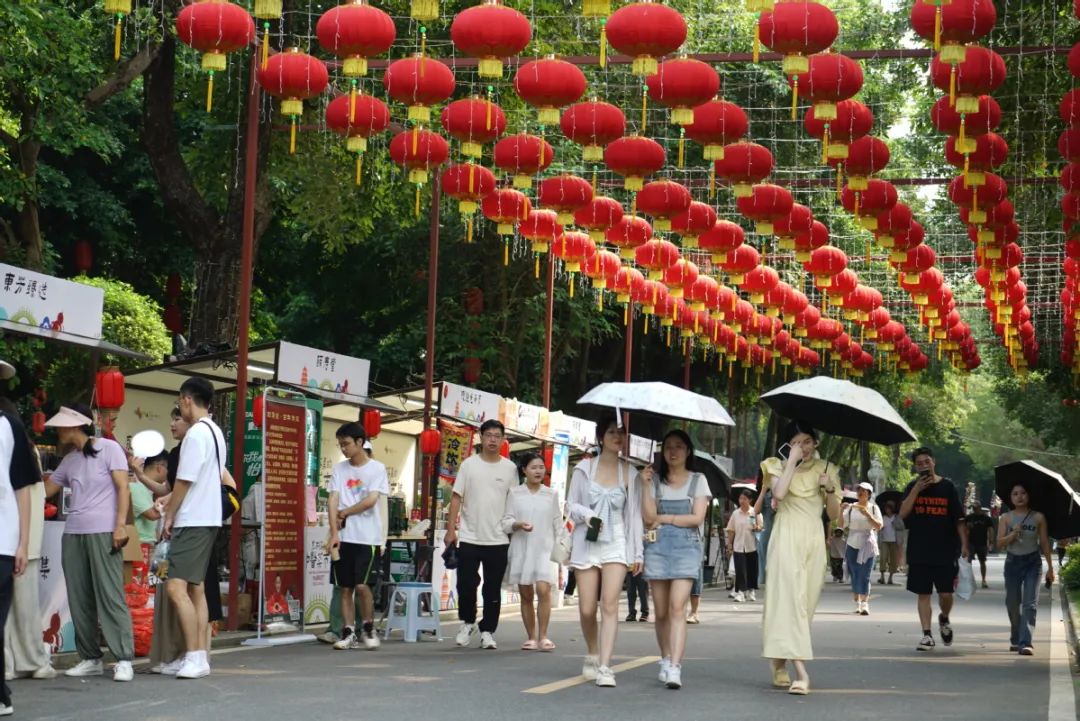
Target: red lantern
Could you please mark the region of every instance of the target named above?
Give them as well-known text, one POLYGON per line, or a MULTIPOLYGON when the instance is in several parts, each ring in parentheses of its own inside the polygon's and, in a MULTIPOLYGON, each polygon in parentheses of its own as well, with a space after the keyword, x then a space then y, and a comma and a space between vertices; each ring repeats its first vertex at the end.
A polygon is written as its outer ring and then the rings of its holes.
POLYGON ((774 160, 771 152, 763 146, 748 142, 740 142, 724 147, 722 158, 715 160, 714 171, 716 175, 726 179, 731 183, 736 198, 745 198, 752 196, 752 185, 761 181, 771 173, 774 166, 774 160))
POLYGON ((670 221, 671 229, 679 235, 682 247, 691 249, 698 247, 698 237, 713 228, 718 219, 716 211, 710 206, 701 202, 693 201, 686 210, 673 216, 670 221))
POLYGON ((646 184, 637 193, 635 197, 636 209, 652 217, 654 231, 671 231, 671 218, 676 215, 687 210, 692 202, 692 197, 689 191, 682 185, 672 180, 658 180, 646 184))
POLYGON ((978 96, 992 94, 1004 82, 1006 75, 1006 67, 1003 59, 994 51, 974 45, 967 48, 964 61, 957 63, 949 63, 943 60, 945 49, 931 63, 931 77, 935 86, 949 94, 950 103, 955 105, 957 111, 962 113, 978 111, 978 96))
POLYGON ((793 199, 791 193, 785 188, 771 184, 760 184, 752 187, 750 196, 737 198, 736 203, 737 208, 741 214, 755 222, 755 232, 759 234, 773 234, 773 221, 786 217, 790 213, 793 206, 793 199))
POLYGON ((631 302, 632 297, 638 294, 646 282, 644 275, 635 268, 624 266, 617 271, 612 281, 611 288, 616 294, 618 302, 625 304, 631 302))
POLYGON ((932 248, 924 244, 920 244, 906 252, 903 260, 895 264, 898 269, 904 273, 904 280, 908 282, 918 282, 918 274, 934 266, 936 259, 936 255, 932 248))
POLYGON ((977 186, 985 184, 985 173, 989 172, 1004 163, 1008 154, 1008 144, 1001 136, 992 132, 974 138, 974 149, 964 155, 957 151, 957 138, 951 136, 947 139, 945 149, 945 157, 948 162, 962 171, 969 186, 973 185, 977 186))
POLYGON ((711 258, 714 265, 719 265, 726 261, 728 254, 744 244, 745 236, 742 227, 728 220, 718 220, 711 229, 700 235, 698 239, 698 247, 711 254, 711 258))
POLYGON ((558 223, 565 225, 574 223, 574 212, 588 205, 594 196, 591 184, 580 177, 568 174, 560 175, 545 179, 539 183, 537 194, 538 203, 543 207, 554 210, 558 213, 558 223))
POLYGON ((862 69, 859 63, 846 56, 830 52, 809 56, 807 71, 790 75, 789 83, 793 91, 793 109, 797 104, 800 91, 815 107, 815 116, 822 120, 837 120, 836 104, 840 101, 852 98, 861 89, 864 78, 862 69))
POLYGON ((598 250, 595 254, 588 256, 582 264, 582 272, 592 280, 593 287, 598 290, 604 290, 612 283, 621 266, 619 255, 607 250, 598 250))
POLYGON ((496 182, 494 174, 486 168, 470 163, 450 165, 443 172, 441 178, 441 187, 447 195, 459 201, 458 208, 460 213, 466 216, 466 243, 472 243, 473 227, 472 215, 476 210, 480 201, 495 190, 496 182))
POLYGON ((993 173, 984 173, 984 183, 980 186, 965 186, 963 176, 955 178, 950 184, 948 190, 949 197, 957 205, 970 207, 969 221, 975 223, 981 222, 985 217, 985 212, 980 216, 977 210, 991 208, 1007 198, 1008 190, 1007 183, 999 176, 993 173))
POLYGON ((574 274, 581 272, 582 266, 586 259, 597 252, 595 244, 586 233, 575 231, 564 231, 555 242, 551 249, 555 256, 564 261, 565 269, 570 275, 569 296, 574 298, 574 274))
POLYGON ((601 162, 603 158, 603 147, 624 135, 626 123, 622 110, 611 104, 594 99, 572 105, 563 112, 559 125, 564 135, 573 142, 583 146, 583 159, 587 162, 601 162))
POLYGON ((741 285, 746 275, 761 263, 760 253, 751 246, 742 244, 728 252, 727 257, 719 265, 728 275, 730 283, 734 285, 741 285))
POLYGON ((408 106, 408 119, 413 122, 426 123, 430 121, 430 107, 445 101, 453 94, 455 86, 455 75, 448 66, 441 62, 418 53, 411 57, 395 61, 388 66, 384 74, 383 83, 388 95, 395 100, 408 106))
POLYGON ((872 231, 877 229, 877 216, 886 212, 896 204, 898 197, 896 189, 890 182, 876 179, 868 180, 866 187, 861 190, 855 190, 850 184, 844 187, 841 196, 841 200, 843 207, 857 217, 860 224, 865 228, 872 231))
POLYGON ((165 288, 166 297, 173 299, 179 298, 182 293, 182 279, 180 275, 174 272, 167 277, 165 288))
POLYGON ((539 109, 538 120, 541 125, 553 125, 559 122, 559 109, 577 101, 584 94, 586 87, 586 80, 582 71, 575 65, 552 55, 541 59, 528 62, 520 66, 514 78, 514 88, 518 95, 526 102, 539 109))
POLYGON ((622 205, 614 199, 606 196, 595 196, 588 204, 576 210, 574 214, 573 222, 588 231, 591 239, 597 243, 603 243, 605 239, 605 232, 619 222, 624 214, 622 205))
MULTIPOLYGON (((393 20, 389 14, 368 4, 365 0, 352 0, 328 10, 319 18, 316 27, 318 41, 324 50, 342 59, 342 72, 346 77, 353 78, 367 75, 368 59, 388 52, 397 36, 393 20)), ((353 79, 352 84, 355 89, 356 83, 353 79)))
POLYGON ((635 259, 635 249, 651 239, 653 232, 651 225, 644 219, 637 216, 624 215, 617 223, 606 231, 605 236, 607 242, 620 248, 620 256, 625 259, 635 259))
POLYGON ((75 242, 74 253, 74 265, 77 274, 87 274, 92 267, 93 259, 93 247, 90 242, 84 239, 81 239, 75 242))
POLYGON ((124 376, 117 367, 107 366, 98 371, 95 378, 95 401, 98 408, 104 410, 114 410, 122 407, 125 399, 125 393, 124 376))
POLYGON ((462 378, 465 383, 469 385, 474 385, 479 381, 482 373, 483 365, 482 359, 475 357, 465 357, 463 360, 463 367, 462 378))
POLYGON ((913 221, 913 215, 911 209, 903 203, 897 203, 886 212, 878 215, 875 235, 880 245, 885 248, 893 247, 895 233, 905 231, 910 228, 913 221))
POLYGON ((494 150, 494 164, 505 172, 513 174, 513 184, 515 188, 526 189, 533 187, 531 176, 540 173, 550 165, 553 159, 553 147, 540 137, 523 133, 506 137, 496 143, 494 150))
POLYGON ((804 127, 809 135, 822 140, 823 148, 823 162, 827 162, 831 159, 843 160, 849 157, 848 145, 869 134, 873 124, 873 114, 867 106, 853 98, 836 102, 836 118, 829 120, 818 118, 815 108, 811 107, 804 117, 804 127))
POLYGON ((743 291, 750 294, 751 303, 759 305, 764 303, 766 294, 776 288, 780 281, 778 273, 772 267, 760 265, 747 273, 739 285, 743 291))
POLYGON ((539 278, 539 255, 548 252, 550 246, 563 232, 563 228, 558 222, 556 211, 546 210, 532 210, 527 217, 519 225, 519 231, 523 237, 530 241, 532 250, 535 256, 535 276, 539 278))
POLYGON ((255 35, 255 25, 251 16, 242 6, 220 0, 201 0, 183 8, 177 16, 175 22, 178 39, 202 53, 201 68, 208 73, 208 82, 206 108, 209 113, 212 108, 214 72, 224 72, 227 66, 226 54, 240 50, 250 45, 255 35))
POLYGON ((797 234, 794 239, 795 255, 797 262, 805 263, 810 260, 812 252, 827 245, 830 240, 830 234, 828 229, 821 221, 813 220, 809 231, 797 234))
POLYGON ((610 170, 624 177, 624 189, 638 191, 644 187, 644 178, 661 170, 666 162, 666 154, 663 147, 653 139, 634 135, 619 138, 608 145, 603 152, 604 161, 610 170))
POLYGON ((806 270, 813 275, 819 288, 829 288, 832 284, 832 278, 847 268, 847 255, 836 246, 826 245, 811 252, 809 261, 804 264, 806 270))
POLYGON ((656 73, 648 76, 646 82, 649 97, 655 101, 672 108, 671 122, 683 126, 693 124, 695 115, 694 108, 709 101, 719 92, 721 83, 719 75, 710 65, 699 60, 685 57, 680 57, 659 63, 656 73))
POLYGON ((340 96, 328 104, 326 111, 326 125, 333 131, 346 137, 347 150, 356 154, 355 184, 360 185, 362 166, 362 156, 367 148, 367 139, 372 135, 385 131, 389 124, 390 117, 389 108, 380 100, 370 95, 363 94, 355 96, 340 96))
POLYGON ((965 45, 976 42, 990 32, 996 23, 997 15, 992 0, 956 0, 943 4, 916 0, 911 11, 911 24, 916 33, 934 45, 934 50, 941 49, 943 60, 953 63, 962 62, 965 57, 965 45))
POLYGON ((1058 151, 1067 162, 1080 162, 1080 128, 1068 128, 1061 133, 1058 142, 1058 151))
POLYGON ((686 137, 704 146, 703 154, 704 160, 718 160, 724 158, 724 146, 737 141, 748 132, 748 119, 744 111, 732 102, 715 99, 699 105, 693 109, 693 121, 684 127, 686 137))
POLYGON ((503 458, 510 459, 511 448, 509 440, 504 440, 500 448, 500 454, 503 458))
POLYGON ((428 181, 430 169, 444 164, 449 157, 449 146, 445 139, 431 131, 415 127, 411 130, 402 131, 391 140, 388 151, 392 161, 409 170, 409 182, 421 185, 428 181))
POLYGON ((868 178, 886 167, 890 157, 888 146, 881 140, 873 136, 868 135, 849 143, 847 160, 843 161, 845 171, 849 177, 848 184, 854 190, 865 190, 868 186, 868 178))
POLYGON ((255 427, 260 429, 263 427, 264 415, 265 397, 262 392, 257 392, 251 399, 251 405, 252 421, 255 427))
POLYGON ((978 111, 962 113, 950 106, 948 97, 941 97, 931 109, 931 121, 940 132, 957 137, 956 151, 963 153, 969 153, 975 150, 973 138, 983 135, 997 128, 1001 119, 1001 110, 996 100, 986 95, 978 97, 978 111))
POLYGON ((796 1, 776 3, 771 10, 762 12, 758 20, 757 31, 760 42, 773 51, 785 55, 781 69, 785 75, 807 72, 808 68, 807 56, 827 50, 836 39, 839 32, 839 25, 833 11, 818 2, 804 2, 796 1))
POLYGON ((484 197, 481 203, 481 210, 487 219, 498 224, 497 231, 499 235, 508 236, 514 234, 514 226, 520 221, 527 217, 531 209, 530 201, 524 194, 517 190, 503 188, 496 190, 484 197))
POLYGON ((38 410, 33 413, 31 419, 31 426, 32 432, 36 435, 40 435, 44 433, 46 428, 46 422, 47 418, 45 412, 38 410))
POLYGON ((420 433, 419 442, 420 450, 422 455, 430 457, 438 455, 441 450, 441 434, 438 430, 429 428, 424 430, 420 433))
POLYGON ((366 436, 369 440, 378 436, 381 431, 381 414, 378 410, 372 409, 365 409, 363 412, 362 421, 366 436))
POLYGON ((176 303, 170 303, 164 308, 163 317, 164 324, 167 330, 175 334, 183 332, 183 320, 181 308, 176 303))
POLYGON ((464 9, 456 14, 450 28, 451 40, 459 52, 479 59, 478 74, 481 78, 501 79, 503 70, 502 58, 515 57, 525 50, 532 38, 532 29, 528 18, 519 11, 505 6, 497 0, 486 0, 481 4, 464 9))
POLYGON ((698 279, 699 273, 698 267, 690 261, 685 259, 679 259, 673 264, 664 269, 661 280, 669 289, 670 295, 674 298, 682 298, 685 293, 685 289, 690 286, 698 279))
POLYGON ((644 76, 655 74, 658 67, 657 58, 673 53, 683 44, 687 35, 687 23, 678 11, 657 2, 639 2, 626 5, 613 13, 606 22, 605 32, 607 40, 616 51, 633 57, 632 71, 635 75, 644 76))
POLYGON ((794 237, 800 234, 809 232, 812 228, 814 220, 812 212, 808 207, 794 202, 787 216, 773 220, 773 231, 779 239, 780 249, 794 249, 794 237))
POLYGON ((329 78, 326 66, 319 60, 294 47, 269 58, 265 66, 258 71, 258 81, 268 94, 281 100, 281 113, 290 118, 290 154, 295 154, 297 122, 303 111, 303 101, 320 95, 327 87, 329 78))
POLYGON ((475 97, 450 102, 443 110, 441 116, 442 126, 450 136, 459 141, 463 155, 474 158, 480 158, 483 152, 482 145, 493 142, 505 132, 507 124, 505 113, 498 105, 487 99, 475 97))
POLYGON ((679 248, 669 241, 653 239, 635 248, 635 261, 637 265, 647 270, 647 276, 649 280, 658 281, 662 279, 665 270, 676 263, 680 258, 679 248))

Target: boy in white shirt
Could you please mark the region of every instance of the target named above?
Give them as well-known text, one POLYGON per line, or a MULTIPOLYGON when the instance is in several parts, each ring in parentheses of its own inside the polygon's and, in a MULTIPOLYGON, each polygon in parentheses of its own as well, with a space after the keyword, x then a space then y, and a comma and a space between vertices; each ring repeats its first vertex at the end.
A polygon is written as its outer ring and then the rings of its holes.
POLYGON ((334 466, 330 483, 329 496, 330 545, 332 557, 332 577, 334 585, 340 589, 340 609, 343 622, 342 637, 333 647, 340 650, 363 647, 373 650, 380 646, 374 630, 374 600, 371 588, 378 574, 381 553, 382 527, 379 506, 380 495, 389 493, 388 476, 384 465, 370 458, 364 447, 367 438, 362 423, 352 422, 341 426, 336 433, 340 451, 347 458, 334 466), (356 615, 354 591, 358 597, 362 618, 362 629, 355 628, 356 615))

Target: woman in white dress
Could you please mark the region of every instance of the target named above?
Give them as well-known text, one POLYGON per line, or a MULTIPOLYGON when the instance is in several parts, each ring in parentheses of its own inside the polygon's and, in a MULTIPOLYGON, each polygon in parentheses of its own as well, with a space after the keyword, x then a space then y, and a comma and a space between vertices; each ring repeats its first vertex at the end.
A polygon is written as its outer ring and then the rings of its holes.
POLYGON ((521 597, 521 614, 528 638, 520 647, 524 650, 552 651, 556 646, 547 636, 551 610, 551 589, 557 578, 557 565, 550 560, 559 526, 563 521, 560 501, 556 492, 543 484, 546 473, 546 467, 542 456, 536 453, 528 453, 521 464, 526 483, 511 489, 502 523, 503 530, 511 536, 508 554, 508 565, 503 584, 510 589, 517 589, 521 597), (538 600, 538 608, 534 608, 534 600, 538 600))
POLYGON ((627 441, 626 433, 613 416, 597 423, 598 456, 584 459, 575 468, 572 474, 568 509, 574 525, 570 563, 577 579, 580 621, 587 648, 582 671, 584 677, 602 687, 615 687, 615 677, 610 665, 618 630, 618 606, 627 569, 636 575, 642 572, 643 548, 643 524, 640 494, 636 469, 622 457, 627 441), (601 609, 600 623, 597 617, 598 603, 601 609))

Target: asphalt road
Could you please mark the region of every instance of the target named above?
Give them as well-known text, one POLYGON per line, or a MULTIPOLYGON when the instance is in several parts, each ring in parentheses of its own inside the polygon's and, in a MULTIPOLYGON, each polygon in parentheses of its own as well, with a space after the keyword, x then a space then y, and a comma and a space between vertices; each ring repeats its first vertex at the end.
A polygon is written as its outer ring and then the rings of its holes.
POLYGON ((200 681, 181 681, 147 674, 145 664, 131 684, 116 684, 109 678, 12 682, 17 718, 106 721, 228 718, 232 721, 371 719, 462 721, 501 719, 550 721, 557 718, 726 720, 798 718, 805 721, 947 719, 1063 720, 1076 718, 1076 685, 1069 667, 1057 589, 1052 603, 1041 594, 1035 658, 1009 654, 1000 560, 991 559, 991 588, 953 610, 956 643, 925 654, 914 649, 920 637, 913 599, 901 586, 874 586, 870 617, 854 617, 847 588, 829 583, 813 626, 816 660, 811 663, 812 694, 799 698, 771 688, 766 662, 760 658, 760 603, 733 604, 720 589, 705 591, 700 625, 691 627, 681 691, 664 689, 656 680, 656 646, 651 624, 621 623, 617 646, 618 688, 602 689, 576 680, 584 651, 574 606, 554 613, 551 636, 559 646, 552 654, 517 650, 524 636, 517 614, 503 614, 498 651, 456 648, 452 639, 457 624, 444 624, 445 640, 406 645, 395 639, 376 651, 335 651, 323 644, 221 650, 212 656, 213 676, 200 681))

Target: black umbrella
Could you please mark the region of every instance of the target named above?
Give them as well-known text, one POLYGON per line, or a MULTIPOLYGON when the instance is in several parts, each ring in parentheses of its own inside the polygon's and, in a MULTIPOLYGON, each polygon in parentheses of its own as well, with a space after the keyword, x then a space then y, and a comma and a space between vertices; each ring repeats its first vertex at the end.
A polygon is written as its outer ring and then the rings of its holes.
POLYGON ((748 491, 751 493, 751 503, 756 501, 759 491, 755 484, 749 483, 737 483, 731 485, 729 497, 733 504, 739 505, 739 498, 743 492, 748 491))
POLYGON ((886 490, 877 495, 876 500, 877 505, 883 509, 887 502, 892 502, 895 510, 898 512, 904 497, 901 491, 897 490, 886 490))
POLYGON ((1053 538, 1067 538, 1080 535, 1080 494, 1076 493, 1063 476, 1030 460, 1023 460, 995 467, 995 491, 1007 508, 1012 509, 1010 497, 1012 488, 1017 484, 1023 484, 1028 491, 1030 507, 1046 516, 1049 536, 1053 538))

